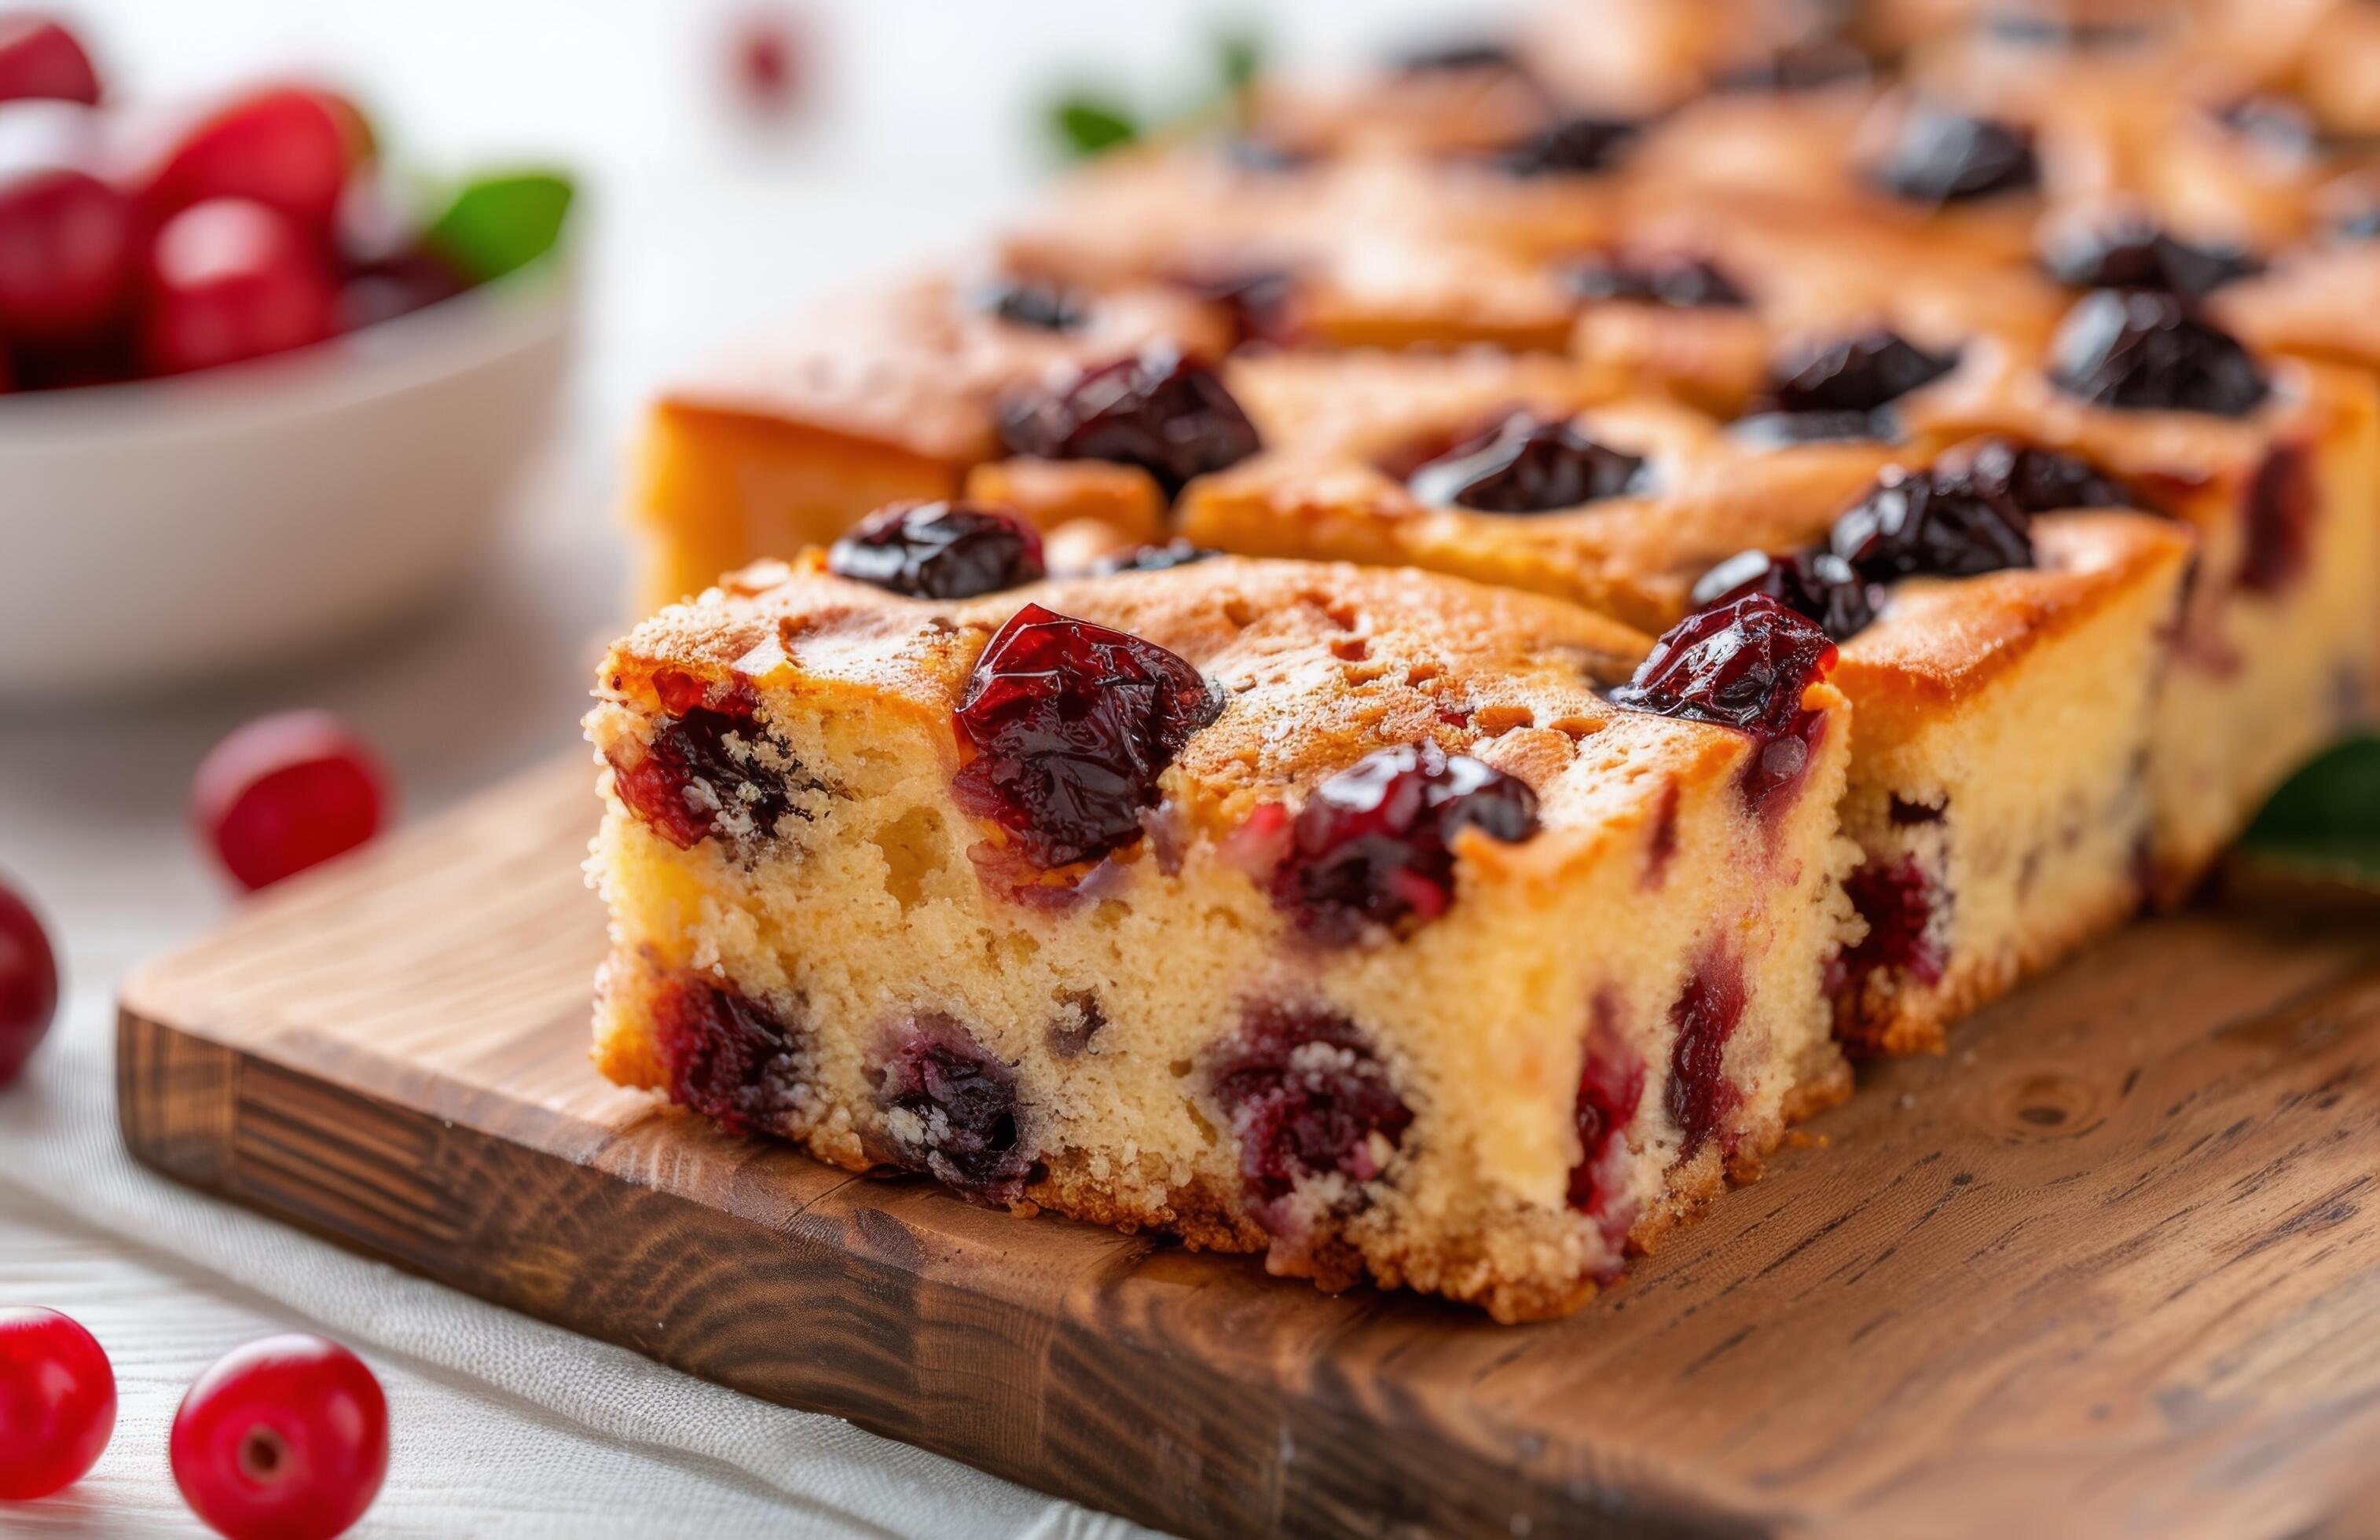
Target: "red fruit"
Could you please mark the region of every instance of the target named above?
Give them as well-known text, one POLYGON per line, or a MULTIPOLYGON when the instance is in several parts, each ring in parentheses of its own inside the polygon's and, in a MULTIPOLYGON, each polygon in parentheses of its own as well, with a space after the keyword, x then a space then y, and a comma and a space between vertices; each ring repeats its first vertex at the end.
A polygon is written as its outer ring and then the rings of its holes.
POLYGON ((59 979, 54 953, 39 918, 17 893, 0 883, 0 1088, 13 1082, 49 1030, 59 996, 59 979))
POLYGON ((52 342, 81 339, 110 325, 125 309, 133 287, 139 247, 139 213, 135 201, 97 175, 98 134, 90 108, 42 101, 0 107, 0 333, 21 341, 52 342))
POLYGON ((333 333, 335 297, 333 283, 311 240, 286 218, 262 204, 240 199, 217 199, 184 210, 160 229, 151 251, 143 331, 143 355, 150 370, 160 374, 184 372, 269 355, 321 341, 333 333))
POLYGON ((230 875, 249 891, 261 888, 366 843, 380 828, 385 798, 385 778, 376 757, 334 717, 317 710, 298 710, 260 718, 235 731, 211 750, 197 770, 193 787, 193 816, 199 831, 230 875))
POLYGON ((173 1425, 168 1447, 174 1477, 186 1500, 203 1522, 232 1540, 327 1540, 346 1531, 370 1507, 385 1475, 388 1452, 387 1407, 381 1387, 368 1367, 346 1348, 317 1336, 293 1333, 268 1338, 238 1348, 206 1371, 187 1393, 173 1425))
POLYGON ((47 1308, 0 1308, 0 1500, 21 1501, 47 1497, 80 1478, 91 1468, 109 1442, 118 1412, 115 1382, 108 1357, 91 1334, 73 1319, 47 1308))
POLYGON ((327 232, 332 227, 350 170, 370 151, 370 133, 358 110, 330 92, 300 88, 274 88, 240 98, 207 115, 182 136, 151 181, 145 197, 153 217, 163 218, 195 204, 216 198, 243 198, 268 205, 314 231, 327 232))
POLYGON ((59 99, 90 104, 98 103, 101 89, 91 62, 79 42, 61 23, 42 15, 22 12, 0 15, 0 102, 25 99, 59 99))

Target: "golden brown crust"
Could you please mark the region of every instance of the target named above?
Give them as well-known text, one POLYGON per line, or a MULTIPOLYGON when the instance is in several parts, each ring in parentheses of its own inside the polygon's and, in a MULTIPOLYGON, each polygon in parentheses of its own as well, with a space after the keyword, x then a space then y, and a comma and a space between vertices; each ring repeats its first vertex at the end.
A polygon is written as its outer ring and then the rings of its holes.
POLYGON ((1194 356, 1218 357, 1231 345, 1228 325, 1217 312, 1182 294, 1156 288, 1123 288, 1099 295, 1084 325, 1062 333, 1002 321, 978 302, 969 285, 949 278, 917 279, 883 292, 822 304, 783 335, 665 393, 662 409, 683 415, 703 414, 799 426, 859 443, 884 445, 930 459, 965 466, 994 453, 992 404, 1001 392, 1049 371, 1123 357, 1153 341, 1172 341, 1194 356))
POLYGON ((2194 549, 2188 528, 2147 515, 2111 511, 2077 512, 2039 517, 2032 526, 2038 565, 1963 578, 1908 580, 1895 587, 1890 602, 1876 623, 1843 645, 1834 682, 1860 703, 1860 723, 1870 732, 1907 732, 1914 721, 1959 708, 1981 695, 2041 649, 2102 612, 2111 598, 2171 576, 2194 549))

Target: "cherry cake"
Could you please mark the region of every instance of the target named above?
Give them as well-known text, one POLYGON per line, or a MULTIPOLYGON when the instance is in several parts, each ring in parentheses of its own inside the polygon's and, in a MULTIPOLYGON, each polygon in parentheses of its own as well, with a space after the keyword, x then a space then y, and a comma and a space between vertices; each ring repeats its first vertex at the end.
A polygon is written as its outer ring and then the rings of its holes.
POLYGON ((1475 1303, 1505 1321, 1566 1312, 1777 1145, 1785 1119, 1848 1090, 1822 987, 1852 924, 1835 818, 1852 739, 1825 629, 1762 594, 1716 607, 1658 641, 1562 601, 1415 571, 1222 557, 1049 581, 1030 526, 1003 509, 930 503, 889 508, 832 550, 749 569, 641 625, 610 651, 589 721, 607 812, 589 867, 613 916, 595 1032, 601 1069, 737 1133, 783 1137, 844 1168, 922 1172, 971 1202, 1167 1232, 1337 1290, 1366 1277, 1475 1303))

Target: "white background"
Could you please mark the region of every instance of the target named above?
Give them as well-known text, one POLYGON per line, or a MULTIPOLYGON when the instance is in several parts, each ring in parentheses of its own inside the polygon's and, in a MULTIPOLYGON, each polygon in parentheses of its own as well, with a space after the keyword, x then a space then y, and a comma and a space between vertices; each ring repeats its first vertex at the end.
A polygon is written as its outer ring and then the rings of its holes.
POLYGON ((858 0, 815 6, 812 111, 794 127, 765 130, 733 110, 721 45, 732 7, 612 0, 108 0, 72 7, 120 97, 182 97, 264 74, 318 73, 355 90, 399 152, 438 170, 504 159, 563 161, 586 182, 587 347, 571 409, 494 570, 432 616, 342 652, 193 697, 0 710, 0 866, 49 917, 69 979, 65 1019, 25 1082, 0 1097, 0 1304, 55 1304, 82 1317, 114 1354, 125 1405, 116 1438, 94 1475, 58 1500, 0 1508, 0 1534, 192 1534, 164 1471, 164 1431, 184 1385, 223 1350, 266 1330, 317 1325, 366 1352, 393 1394, 396 1452, 387 1491, 359 1534, 1111 1535, 1125 1528, 822 1420, 765 1407, 395 1274, 157 1182, 121 1161, 106 1098, 113 987, 132 962, 203 928, 231 902, 192 849, 181 811, 191 767, 220 733, 260 710, 318 703, 345 712, 388 753, 412 819, 570 745, 594 649, 616 623, 622 565, 613 523, 625 430, 654 382, 807 296, 965 251, 1050 168, 1035 110, 1063 84, 1081 81, 1158 100, 1200 90, 1218 26, 1255 20, 1283 60, 1342 63, 1377 43, 1479 29, 1500 7, 1382 0, 1236 7, 1167 0, 858 0))

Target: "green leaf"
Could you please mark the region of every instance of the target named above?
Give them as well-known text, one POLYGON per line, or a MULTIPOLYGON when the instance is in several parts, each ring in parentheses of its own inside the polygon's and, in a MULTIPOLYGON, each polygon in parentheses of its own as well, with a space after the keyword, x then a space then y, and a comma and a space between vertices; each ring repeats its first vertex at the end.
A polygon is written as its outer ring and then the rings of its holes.
POLYGON ((425 234, 424 241, 474 283, 483 283, 522 268, 550 251, 557 243, 575 193, 570 180, 556 172, 528 171, 476 176, 457 188, 425 234))
POLYGON ((2272 797, 2244 836, 2243 845, 2255 855, 2295 870, 2364 886, 2380 887, 2380 736, 2365 735, 2340 744, 2302 768, 2272 797))
POLYGON ((1074 156, 1091 157, 1140 138, 1141 128, 1137 116, 1130 107, 1111 99, 1080 94, 1062 99, 1054 109, 1051 123, 1063 148, 1074 156))

